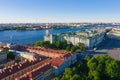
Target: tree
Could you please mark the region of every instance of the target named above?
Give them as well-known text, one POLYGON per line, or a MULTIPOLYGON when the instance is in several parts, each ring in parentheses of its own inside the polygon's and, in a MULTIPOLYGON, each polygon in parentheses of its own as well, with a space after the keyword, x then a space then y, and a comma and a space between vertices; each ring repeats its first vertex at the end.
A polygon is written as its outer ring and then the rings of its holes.
POLYGON ((51 80, 61 80, 57 77, 56 77, 51 80))
POLYGON ((71 68, 66 68, 65 70, 65 74, 67 74, 72 75, 73 73, 71 68))
POLYGON ((75 52, 76 49, 73 45, 71 48, 71 52, 75 52))
POLYGON ((94 77, 94 80, 101 80, 100 77, 100 73, 99 72, 95 70, 96 71, 92 71, 94 72, 92 73, 94 77))
POLYGON ((80 62, 78 62, 71 66, 71 68, 69 68, 65 69, 65 71, 62 76, 62 77, 58 79, 63 80, 120 80, 120 61, 115 60, 110 57, 111 56, 106 55, 103 55, 99 56, 95 58, 94 57, 90 58, 91 57, 87 56, 80 62))
POLYGON ((86 55, 84 59, 86 61, 88 61, 92 58, 90 56, 86 55))
POLYGON ((42 46, 41 42, 37 42, 33 45, 38 46, 42 46))
POLYGON ((60 41, 56 41, 55 44, 57 48, 57 49, 61 48, 61 42, 60 41))
POLYGON ((113 60, 108 64, 107 64, 106 68, 106 72, 109 77, 114 80, 120 80, 120 62, 116 61, 117 60, 113 60))
POLYGON ((92 69, 92 71, 96 69, 97 65, 97 60, 95 58, 91 58, 87 63, 88 66, 91 71, 92 69))
POLYGON ((66 48, 66 51, 71 51, 71 46, 68 45, 66 48))
POLYGON ((78 43, 78 45, 80 52, 83 52, 85 49, 85 45, 82 43, 78 43))
POLYGON ((61 45, 62 43, 62 49, 66 49, 66 48, 68 45, 66 40, 62 41, 61 45))
POLYGON ((75 52, 78 53, 83 52, 79 49, 76 49, 75 52))
POLYGON ((80 80, 80 76, 76 74, 69 79, 71 80, 80 80))

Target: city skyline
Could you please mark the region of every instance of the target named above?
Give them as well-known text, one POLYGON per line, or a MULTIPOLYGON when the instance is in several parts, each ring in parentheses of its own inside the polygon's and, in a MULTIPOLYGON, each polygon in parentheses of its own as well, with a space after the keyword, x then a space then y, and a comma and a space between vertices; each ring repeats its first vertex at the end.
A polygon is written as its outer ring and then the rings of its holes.
POLYGON ((77 22, 119 22, 120 20, 120 13, 119 9, 120 5, 119 6, 120 1, 118 0, 98 0, 63 0, 1 0, 0 3, 0 23, 55 23, 77 22))

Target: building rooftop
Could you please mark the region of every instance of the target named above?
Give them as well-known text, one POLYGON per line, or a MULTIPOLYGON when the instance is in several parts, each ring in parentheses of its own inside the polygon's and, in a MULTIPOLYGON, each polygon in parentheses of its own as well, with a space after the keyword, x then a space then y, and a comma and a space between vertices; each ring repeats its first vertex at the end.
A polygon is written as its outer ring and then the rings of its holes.
POLYGON ((65 56, 66 54, 70 54, 70 55, 74 53, 71 53, 71 52, 62 52, 58 50, 53 50, 53 49, 44 48, 44 47, 30 47, 30 46, 26 49, 31 52, 33 51, 33 52, 37 52, 37 54, 41 54, 42 55, 43 54, 43 55, 47 53, 47 54, 49 54, 49 56, 51 55, 52 58, 52 55, 54 56, 54 55, 58 55, 58 57, 67 57, 67 56, 65 56), (53 55, 53 54, 55 54, 53 55))
POLYGON ((56 67, 58 67, 63 63, 64 59, 56 58, 51 60, 51 64, 56 67))
POLYGON ((35 54, 34 53, 26 52, 22 52, 18 51, 19 53, 27 55, 34 56, 35 54))
POLYGON ((12 65, 7 67, 0 71, 0 79, 4 78, 19 71, 28 67, 42 61, 48 58, 46 57, 40 57, 40 59, 32 61, 31 62, 26 60, 18 63, 16 63, 12 65))
MULTIPOLYGON (((52 54, 57 55, 60 57, 67 57, 64 55, 69 54, 74 54, 71 52, 63 52, 59 50, 55 50, 43 47, 39 47, 27 46, 22 46, 24 45, 20 46, 22 45, 17 45, 16 47, 14 46, 13 50, 17 50, 20 51, 18 50, 22 51, 26 51, 30 52, 35 53, 46 56, 46 55, 43 54, 49 54, 49 55, 51 54, 54 55, 52 54)), ((47 55, 47 57, 48 57, 48 56, 47 55)))
POLYGON ((23 75, 16 79, 21 80, 26 80, 35 79, 39 76, 41 75, 48 70, 52 68, 52 67, 50 63, 46 63, 48 64, 45 64, 27 73, 28 74, 23 75))
POLYGON ((113 28, 111 32, 109 33, 113 33, 120 34, 120 28, 113 28))
POLYGON ((105 30, 101 29, 90 29, 92 30, 88 30, 78 31, 70 32, 58 34, 56 35, 61 36, 66 36, 67 38, 67 36, 71 37, 75 37, 86 38, 90 38, 98 36, 105 32, 105 30))

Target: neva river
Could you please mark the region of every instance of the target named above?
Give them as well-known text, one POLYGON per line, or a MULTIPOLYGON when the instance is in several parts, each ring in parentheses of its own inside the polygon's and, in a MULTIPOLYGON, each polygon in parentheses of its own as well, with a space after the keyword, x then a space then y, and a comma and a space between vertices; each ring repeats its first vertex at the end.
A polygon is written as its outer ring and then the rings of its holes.
MULTIPOLYGON (((37 41, 41 41, 45 39, 44 38, 46 30, 42 30, 28 31, 21 31, 9 30, 7 31, 1 31, 0 34, 0 42, 3 42, 17 44, 30 44, 37 41)), ((71 28, 57 29, 51 29, 49 30, 49 34, 64 33, 64 32, 73 31, 81 30, 85 30, 93 28, 94 27, 89 26, 91 27, 76 28, 71 28)), ((100 27, 99 25, 99 28, 103 28, 103 26, 100 27)))

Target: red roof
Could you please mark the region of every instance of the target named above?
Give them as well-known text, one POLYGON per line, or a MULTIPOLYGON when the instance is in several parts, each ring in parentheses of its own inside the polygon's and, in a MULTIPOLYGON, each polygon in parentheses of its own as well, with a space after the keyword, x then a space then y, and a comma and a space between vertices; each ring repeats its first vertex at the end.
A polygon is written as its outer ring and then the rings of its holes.
POLYGON ((20 76, 20 77, 16 79, 21 80, 26 80, 35 79, 39 76, 41 75, 48 70, 52 68, 51 64, 47 64, 45 65, 41 67, 41 66, 34 70, 29 72, 28 74, 20 76))
POLYGON ((71 53, 64 54, 64 58, 68 58, 74 54, 70 52, 71 53))
POLYGON ((29 77, 30 76, 25 76, 19 79, 20 80, 30 80, 29 77))
POLYGON ((14 73, 19 71, 30 66, 42 61, 48 58, 46 57, 41 57, 41 60, 37 60, 30 62, 28 61, 21 63, 15 65, 15 63, 13 67, 9 66, 12 68, 8 68, 6 69, 1 73, 0 74, 0 79, 4 78, 12 74, 14 74, 14 73))
MULTIPOLYGON (((29 46, 28 48, 27 46, 27 50, 31 52, 34 52, 39 54, 45 54, 47 52, 48 53, 52 55, 54 55, 53 54, 57 56, 55 57, 59 56, 57 57, 67 57, 66 53, 67 54, 71 55, 70 54, 72 53, 66 52, 62 52, 58 50, 49 49, 42 47, 33 47, 29 46), (41 52, 42 53, 40 53, 40 52, 41 52), (45 53, 44 53, 44 52, 45 52, 45 53)), ((53 57, 54 57, 55 56, 53 56, 53 57)))
POLYGON ((58 67, 63 63, 64 59, 56 58, 54 59, 52 59, 51 62, 52 65, 58 67))
POLYGON ((43 67, 36 70, 37 71, 32 72, 32 76, 34 79, 41 75, 48 70, 52 68, 51 64, 48 64, 44 66, 43 67))

